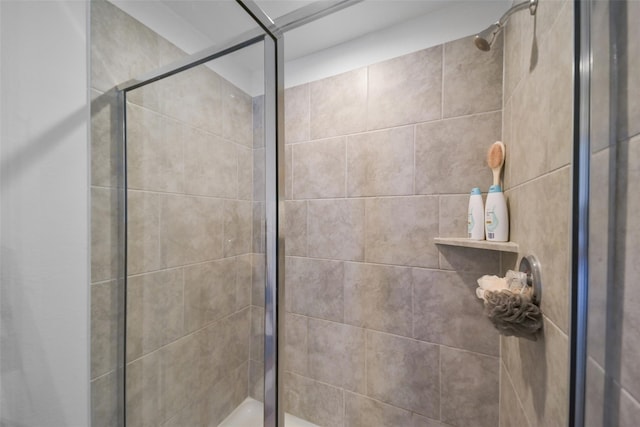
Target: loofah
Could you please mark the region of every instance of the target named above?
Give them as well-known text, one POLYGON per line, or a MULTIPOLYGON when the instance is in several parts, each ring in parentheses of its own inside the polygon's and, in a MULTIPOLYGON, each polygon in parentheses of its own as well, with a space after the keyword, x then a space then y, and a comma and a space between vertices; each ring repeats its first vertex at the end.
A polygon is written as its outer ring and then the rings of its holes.
POLYGON ((539 307, 533 303, 528 293, 514 293, 508 290, 502 290, 498 291, 484 291, 485 307, 485 313, 500 333, 506 336, 515 336, 524 338, 535 341, 537 332, 542 328, 542 314, 539 307))

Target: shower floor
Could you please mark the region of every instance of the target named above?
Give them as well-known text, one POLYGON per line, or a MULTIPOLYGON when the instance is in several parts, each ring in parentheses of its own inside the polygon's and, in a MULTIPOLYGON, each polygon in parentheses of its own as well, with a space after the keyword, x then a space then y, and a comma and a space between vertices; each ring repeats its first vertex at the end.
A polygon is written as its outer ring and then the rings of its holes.
MULTIPOLYGON (((255 399, 248 398, 243 402, 217 427, 263 427, 263 404, 255 399)), ((285 427, 318 427, 318 426, 309 422, 289 414, 285 414, 285 427)))

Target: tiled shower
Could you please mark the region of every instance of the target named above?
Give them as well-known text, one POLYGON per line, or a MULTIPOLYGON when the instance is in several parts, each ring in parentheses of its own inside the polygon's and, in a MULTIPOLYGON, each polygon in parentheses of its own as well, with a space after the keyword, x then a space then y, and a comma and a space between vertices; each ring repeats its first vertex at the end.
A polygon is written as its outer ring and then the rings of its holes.
MULTIPOLYGON (((285 411, 321 426, 562 426, 566 424, 568 337, 570 175, 573 10, 569 1, 542 1, 535 23, 527 16, 516 15, 491 53, 479 52, 468 37, 285 90, 286 179, 286 298, 285 411), (504 183, 511 211, 512 238, 524 252, 535 252, 545 266, 545 330, 536 342, 500 337, 482 313, 482 304, 475 296, 476 279, 485 274, 500 274, 516 266, 517 256, 478 249, 436 246, 433 237, 465 237, 468 192, 476 185, 486 192, 492 176, 484 161, 487 148, 498 139, 508 146, 504 183), (534 62, 530 50, 534 43, 538 52, 534 62), (545 212, 559 212, 553 222, 545 212), (547 187, 567 190, 548 194, 547 187)), ((263 282, 264 148, 260 137, 262 98, 248 95, 206 67, 200 67, 132 92, 127 109, 129 140, 128 225, 127 426, 215 426, 247 397, 262 399, 263 282)), ((184 56, 183 52, 108 2, 92 2, 93 173, 92 178, 92 379, 94 425, 116 425, 116 324, 115 181, 112 162, 110 105, 102 103, 103 93, 118 83, 184 56)))

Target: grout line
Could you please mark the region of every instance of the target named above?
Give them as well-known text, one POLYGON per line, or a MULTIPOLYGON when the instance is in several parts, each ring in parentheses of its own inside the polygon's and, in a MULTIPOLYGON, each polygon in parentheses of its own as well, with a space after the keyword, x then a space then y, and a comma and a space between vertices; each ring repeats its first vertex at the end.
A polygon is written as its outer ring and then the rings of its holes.
POLYGON ((438 346, 438 362, 439 368, 438 366, 439 374, 439 399, 438 416, 438 420, 442 420, 442 406, 443 402, 442 389, 443 378, 442 369, 442 345, 438 346))
POLYGON ((444 105, 445 83, 445 58, 446 52, 445 47, 446 43, 443 43, 441 49, 442 49, 441 54, 441 62, 442 60, 441 69, 441 119, 444 119, 444 105))

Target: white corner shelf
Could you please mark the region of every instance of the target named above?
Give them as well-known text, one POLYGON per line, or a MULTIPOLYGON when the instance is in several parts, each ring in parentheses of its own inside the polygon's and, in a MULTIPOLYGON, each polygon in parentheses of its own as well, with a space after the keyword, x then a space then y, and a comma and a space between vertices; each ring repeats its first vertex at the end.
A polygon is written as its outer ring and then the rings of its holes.
POLYGON ((519 244, 512 242, 498 242, 482 240, 473 240, 466 238, 448 238, 436 237, 434 240, 436 244, 441 245, 463 247, 499 251, 517 253, 519 252, 519 244))

